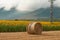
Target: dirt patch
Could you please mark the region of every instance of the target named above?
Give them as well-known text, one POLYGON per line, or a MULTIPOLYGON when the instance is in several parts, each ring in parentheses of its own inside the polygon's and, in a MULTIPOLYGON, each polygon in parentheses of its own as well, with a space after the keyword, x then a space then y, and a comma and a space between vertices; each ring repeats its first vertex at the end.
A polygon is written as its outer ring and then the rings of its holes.
POLYGON ((48 31, 46 32, 42 32, 42 35, 30 35, 26 32, 14 32, 4 33, 0 33, 0 40, 60 40, 60 31, 48 31))

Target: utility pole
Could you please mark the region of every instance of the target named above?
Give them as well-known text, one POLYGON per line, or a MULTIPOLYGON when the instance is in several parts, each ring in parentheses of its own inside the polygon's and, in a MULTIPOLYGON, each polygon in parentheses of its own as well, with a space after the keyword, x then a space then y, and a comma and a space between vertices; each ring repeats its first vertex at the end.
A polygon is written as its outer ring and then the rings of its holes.
POLYGON ((53 1, 56 1, 54 0, 49 0, 50 4, 50 19, 51 25, 53 22, 53 1))

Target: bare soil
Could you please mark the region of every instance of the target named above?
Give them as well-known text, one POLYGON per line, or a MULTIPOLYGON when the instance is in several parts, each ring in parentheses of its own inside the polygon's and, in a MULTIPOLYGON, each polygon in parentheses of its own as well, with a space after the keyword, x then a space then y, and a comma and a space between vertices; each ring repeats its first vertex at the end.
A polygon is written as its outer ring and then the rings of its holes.
POLYGON ((0 33, 0 40, 60 40, 60 31, 46 31, 42 32, 42 35, 31 35, 26 32, 10 32, 0 33))

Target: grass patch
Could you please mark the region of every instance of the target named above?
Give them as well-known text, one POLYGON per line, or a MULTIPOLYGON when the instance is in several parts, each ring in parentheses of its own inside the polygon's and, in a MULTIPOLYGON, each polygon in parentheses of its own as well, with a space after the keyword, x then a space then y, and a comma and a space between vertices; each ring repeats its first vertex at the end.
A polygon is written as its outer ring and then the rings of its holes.
POLYGON ((0 32, 25 32, 26 30, 26 26, 24 25, 19 25, 13 26, 12 24, 12 26, 0 25, 0 32))
MULTIPOLYGON (((26 31, 26 27, 28 26, 25 25, 15 25, 17 26, 9 25, 0 25, 0 32, 25 32, 26 31)), ((43 26, 43 31, 55 31, 60 30, 60 26, 43 26)))
POLYGON ((60 30, 60 26, 43 26, 43 31, 55 31, 60 30))

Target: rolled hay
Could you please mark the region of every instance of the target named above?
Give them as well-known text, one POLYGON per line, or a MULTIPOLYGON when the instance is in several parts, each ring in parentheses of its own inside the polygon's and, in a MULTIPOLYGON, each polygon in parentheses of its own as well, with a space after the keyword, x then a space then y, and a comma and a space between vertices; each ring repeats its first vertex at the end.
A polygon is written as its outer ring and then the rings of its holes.
POLYGON ((42 24, 38 22, 32 22, 34 23, 30 23, 27 28, 28 35, 29 34, 42 34, 42 24))

